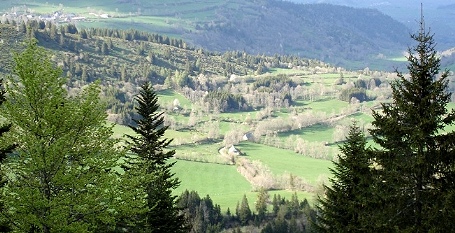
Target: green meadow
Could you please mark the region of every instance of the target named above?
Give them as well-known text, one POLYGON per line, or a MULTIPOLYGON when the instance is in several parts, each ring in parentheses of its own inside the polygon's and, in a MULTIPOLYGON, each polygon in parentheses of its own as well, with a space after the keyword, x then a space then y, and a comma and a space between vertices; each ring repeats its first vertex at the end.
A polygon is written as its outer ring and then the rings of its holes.
MULTIPOLYGON (((177 196, 187 189, 197 191, 201 197, 210 196, 214 203, 220 205, 223 211, 225 211, 229 208, 232 214, 234 212, 238 201, 242 200, 243 194, 247 196, 251 208, 254 208, 254 204, 257 199, 257 192, 254 192, 250 183, 243 178, 237 171, 235 166, 229 165, 222 165, 210 163, 203 163, 180 160, 174 160, 175 164, 172 169, 181 182, 180 186, 174 192, 177 196)), ((275 194, 290 199, 294 192, 285 190, 276 190, 268 192, 271 198, 275 194)), ((304 197, 310 201, 314 200, 314 195, 306 192, 297 192, 299 199, 303 201, 304 197)))
POLYGON ((274 175, 282 175, 288 173, 299 176, 311 184, 316 185, 318 180, 322 177, 326 176, 326 177, 330 176, 329 167, 333 166, 331 161, 311 158, 303 155, 300 155, 292 151, 258 144, 249 142, 243 142, 238 145, 238 147, 246 156, 249 160, 257 160, 268 166, 274 175))

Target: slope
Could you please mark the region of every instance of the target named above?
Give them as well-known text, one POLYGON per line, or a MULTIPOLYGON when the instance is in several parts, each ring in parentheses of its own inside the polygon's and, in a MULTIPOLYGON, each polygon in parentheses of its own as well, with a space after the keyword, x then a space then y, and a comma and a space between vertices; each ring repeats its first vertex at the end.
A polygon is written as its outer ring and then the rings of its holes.
POLYGON ((210 0, 136 1, 131 0, 115 1, 99 1, 95 4, 91 1, 37 1, 25 4, 10 0, 2 1, 3 11, 10 13, 3 18, 9 17, 13 14, 40 15, 49 16, 56 11, 85 18, 77 21, 78 28, 97 27, 104 27, 125 29, 132 28, 155 33, 165 34, 184 39, 193 45, 214 51, 243 50, 252 54, 290 54, 317 59, 341 66, 357 69, 383 67, 389 63, 384 57, 395 56, 404 50, 408 37, 408 28, 376 10, 354 8, 324 4, 297 4, 285 1, 267 0, 210 0))

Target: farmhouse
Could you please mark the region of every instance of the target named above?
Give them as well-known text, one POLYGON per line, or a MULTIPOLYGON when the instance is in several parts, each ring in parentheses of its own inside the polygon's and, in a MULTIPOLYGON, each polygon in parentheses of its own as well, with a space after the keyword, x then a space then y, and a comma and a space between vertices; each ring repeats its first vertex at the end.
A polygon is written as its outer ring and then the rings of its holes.
POLYGON ((228 154, 233 155, 237 155, 237 156, 241 154, 239 150, 236 148, 235 147, 233 144, 229 149, 228 152, 228 154))

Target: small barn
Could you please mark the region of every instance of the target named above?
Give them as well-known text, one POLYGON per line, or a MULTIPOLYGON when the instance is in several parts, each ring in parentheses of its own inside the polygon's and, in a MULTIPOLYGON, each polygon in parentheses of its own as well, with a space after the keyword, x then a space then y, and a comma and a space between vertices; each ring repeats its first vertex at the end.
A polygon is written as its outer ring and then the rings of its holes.
POLYGON ((237 155, 237 156, 241 154, 239 150, 233 145, 228 149, 228 154, 233 155, 237 155))
POLYGON ((254 136, 253 133, 249 132, 248 132, 244 134, 242 138, 244 141, 252 141, 254 140, 254 136))

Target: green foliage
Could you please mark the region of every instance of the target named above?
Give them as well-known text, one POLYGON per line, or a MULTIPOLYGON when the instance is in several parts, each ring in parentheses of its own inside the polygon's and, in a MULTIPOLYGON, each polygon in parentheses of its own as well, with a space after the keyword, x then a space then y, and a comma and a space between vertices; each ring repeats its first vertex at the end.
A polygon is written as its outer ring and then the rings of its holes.
POLYGON ((269 76, 262 78, 259 79, 253 83, 253 88, 257 89, 261 87, 266 87, 271 89, 277 91, 281 90, 284 86, 295 87, 296 85, 297 84, 288 77, 284 75, 279 75, 277 76, 269 76))
POLYGON ((221 213, 221 209, 219 205, 214 204, 212 200, 208 194, 205 198, 200 198, 199 194, 195 191, 191 191, 185 190, 179 197, 177 200, 177 204, 178 208, 183 210, 187 220, 192 227, 189 232, 199 233, 197 232, 220 232, 223 227, 223 223, 224 219, 221 213))
POLYGON ((269 200, 269 195, 265 189, 261 188, 258 193, 258 197, 255 206, 255 208, 257 212, 257 216, 259 221, 263 221, 266 215, 267 211, 267 204, 269 200))
POLYGON ((250 220, 252 220, 252 213, 248 203, 248 200, 245 194, 242 199, 241 204, 237 206, 236 211, 236 213, 237 217, 242 225, 247 225, 250 220))
POLYGON ((261 232, 264 233, 273 233, 277 232, 290 233, 313 232, 312 226, 306 223, 314 220, 315 216, 315 212, 309 205, 307 200, 305 198, 301 203, 298 199, 296 194, 294 193, 290 200, 287 200, 279 195, 274 195, 273 200, 273 207, 274 213, 268 216, 270 218, 265 225, 261 232))
MULTIPOLYGON (((0 142, 2 142, 0 145, 0 163, 4 163, 3 162, 6 158, 8 153, 11 153, 12 151, 15 147, 14 142, 9 143, 11 144, 6 143, 2 143, 6 140, 1 140, 0 142)), ((0 125, 0 138, 3 138, 5 133, 9 132, 11 128, 12 125, 3 121, 0 125)), ((5 96, 5 92, 3 83, 3 79, 0 79, 0 106, 2 106, 6 99, 5 96)), ((1 184, 3 184, 3 178, 0 179, 1 184)))
POLYGON ((167 127, 163 126, 163 113, 158 112, 159 106, 157 103, 158 99, 156 94, 148 81, 141 86, 140 92, 136 99, 138 105, 136 108, 139 118, 132 118, 136 125, 130 127, 137 136, 127 135, 131 142, 131 151, 136 155, 129 158, 130 167, 125 167, 134 179, 138 179, 140 184, 139 188, 145 191, 147 196, 146 201, 146 206, 148 210, 145 215, 145 227, 147 232, 185 232, 186 229, 184 219, 176 205, 176 197, 171 193, 180 183, 171 171, 171 169, 174 164, 167 161, 175 154, 175 151, 164 151, 172 140, 163 137, 167 127))
POLYGON ((14 56, 15 66, 6 86, 7 95, 3 114, 13 126, 7 140, 17 143, 18 147, 14 152, 14 156, 9 157, 4 165, 8 175, 7 184, 3 187, 5 210, 2 215, 12 223, 13 230, 21 232, 39 231, 44 232, 97 232, 108 229, 115 221, 117 208, 124 202, 130 204, 134 200, 125 200, 117 185, 118 176, 112 169, 123 153, 116 149, 116 140, 111 139, 111 127, 105 124, 106 115, 104 106, 99 99, 100 87, 94 83, 79 93, 69 98, 63 86, 66 80, 61 77, 61 70, 53 67, 47 52, 37 46, 35 41, 30 41, 25 51, 14 56))
POLYGON ((454 142, 455 132, 442 132, 443 128, 455 124, 455 114, 453 110, 449 112, 446 107, 450 99, 450 94, 446 92, 448 71, 439 73, 440 65, 440 59, 435 48, 435 43, 432 35, 425 31, 424 23, 422 19, 420 31, 411 37, 418 43, 415 47, 409 48, 408 66, 409 78, 397 71, 399 81, 392 84, 392 103, 382 104, 382 109, 373 113, 374 120, 371 134, 375 142, 380 146, 371 158, 377 162, 381 169, 378 169, 377 186, 375 192, 383 198, 379 204, 382 208, 375 211, 374 219, 371 223, 377 225, 385 226, 388 231, 392 230, 402 232, 446 232, 453 231, 454 212, 446 207, 448 203, 453 203, 455 168, 454 142))
MULTIPOLYGON (((15 148, 15 144, 9 144, 3 145, 4 140, 4 134, 10 131, 11 127, 11 124, 6 123, 2 123, 2 125, 0 125, 0 142, 2 142, 2 145, 0 145, 0 165, 3 165, 4 161, 7 157, 7 154, 13 152, 11 151, 15 148)), ((8 222, 3 218, 0 218, 0 232, 9 232, 11 229, 8 222)), ((0 106, 4 103, 5 99, 5 92, 3 88, 3 79, 0 79, 0 106)), ((6 175, 3 169, 1 170, 0 171, 0 187, 4 186, 6 182, 6 175)), ((4 212, 3 195, 4 194, 0 194, 0 212, 4 212)))
POLYGON ((316 225, 317 232, 370 232, 372 228, 365 228, 365 222, 362 222, 367 213, 368 203, 372 195, 371 185, 373 180, 370 167, 371 163, 367 154, 366 143, 366 138, 358 126, 355 123, 351 128, 345 143, 339 148, 342 153, 337 162, 334 162, 334 167, 330 169, 333 174, 333 178, 330 178, 331 186, 324 186, 325 191, 325 195, 318 198, 319 203, 318 210, 318 217, 316 225))
POLYGON ((364 88, 353 87, 351 88, 343 89, 339 97, 341 101, 351 102, 352 98, 354 98, 360 101, 361 102, 368 101, 369 99, 364 88))
POLYGON ((235 111, 244 110, 248 110, 249 108, 247 105, 245 100, 242 95, 236 95, 223 91, 212 91, 214 92, 209 92, 204 98, 204 102, 208 103, 211 107, 213 109, 224 112, 235 111))

